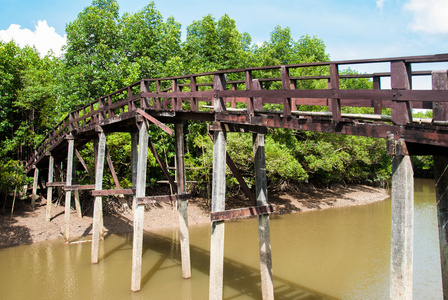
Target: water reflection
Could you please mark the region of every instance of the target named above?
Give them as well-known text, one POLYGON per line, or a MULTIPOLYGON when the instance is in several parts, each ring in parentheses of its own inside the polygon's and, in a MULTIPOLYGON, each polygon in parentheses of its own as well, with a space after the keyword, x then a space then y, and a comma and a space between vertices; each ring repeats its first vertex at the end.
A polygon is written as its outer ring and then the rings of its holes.
MULTIPOLYGON (((61 242, 43 243, 0 250, 0 299, 208 299, 210 226, 191 226, 190 233, 192 268, 192 278, 188 280, 182 278, 180 258, 179 235, 178 230, 169 230, 147 233, 144 238, 142 277, 142 290, 137 293, 130 292, 132 245, 132 235, 109 235, 100 247, 99 264, 90 265, 90 243, 66 245, 61 242)), ((375 204, 357 207, 342 208, 273 217, 271 219, 271 232, 275 298, 283 299, 387 299, 389 294, 390 225, 390 201, 384 201, 375 204)), ((434 182, 417 180, 415 186, 415 208, 414 299, 441 299, 441 289, 435 209, 434 182)), ((257 219, 226 223, 224 275, 224 299, 261 299, 257 219)))

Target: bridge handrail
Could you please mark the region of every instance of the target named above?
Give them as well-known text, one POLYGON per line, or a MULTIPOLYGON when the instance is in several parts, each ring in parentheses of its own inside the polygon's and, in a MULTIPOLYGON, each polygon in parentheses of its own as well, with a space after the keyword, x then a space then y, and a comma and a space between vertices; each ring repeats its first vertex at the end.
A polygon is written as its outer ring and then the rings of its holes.
POLYGON ((375 114, 381 115, 381 109, 394 107, 391 120, 396 124, 403 125, 413 119, 409 110, 413 102, 419 108, 431 108, 434 101, 447 102, 448 98, 445 91, 423 91, 411 90, 411 76, 430 76, 433 71, 411 71, 410 65, 416 63, 425 63, 448 62, 448 54, 435 55, 354 60, 319 62, 274 66, 256 67, 208 72, 170 77, 140 80, 107 95, 101 97, 68 114, 46 137, 36 148, 35 152, 27 162, 28 171, 34 163, 72 132, 94 128, 103 120, 135 112, 137 108, 146 109, 182 111, 186 109, 192 112, 212 113, 213 98, 224 98, 226 103, 230 103, 229 111, 236 108, 237 103, 242 104, 249 114, 263 109, 263 104, 281 104, 284 110, 277 111, 287 117, 292 115, 292 111, 296 110, 298 105, 318 105, 327 106, 333 121, 341 120, 341 106, 375 107, 375 114), (340 74, 339 65, 373 64, 371 63, 391 63, 391 71, 367 74, 340 74), (339 79, 370 78, 374 81, 374 90, 344 90, 339 88, 339 79), (308 81, 311 80, 328 80, 328 89, 315 90, 297 89, 297 81, 308 81), (311 67, 329 67, 322 75, 293 74, 292 70, 305 70, 311 67), (391 90, 381 89, 379 82, 383 77, 391 77, 391 90), (262 84, 275 83, 281 84, 281 88, 267 90, 262 88, 262 84), (222 90, 213 88, 217 80, 224 81, 222 90), (199 108, 199 101, 209 103, 199 108), (258 81, 258 86, 253 86, 252 80, 258 81), (258 72, 259 77, 253 76, 258 72))

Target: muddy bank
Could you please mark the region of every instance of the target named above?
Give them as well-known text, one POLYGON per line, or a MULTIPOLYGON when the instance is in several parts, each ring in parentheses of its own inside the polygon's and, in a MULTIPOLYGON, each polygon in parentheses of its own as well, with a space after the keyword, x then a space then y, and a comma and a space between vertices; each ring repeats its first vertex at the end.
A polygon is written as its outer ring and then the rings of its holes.
MULTIPOLYGON (((286 213, 299 212, 345 206, 362 205, 384 200, 389 197, 385 189, 361 185, 343 186, 330 189, 320 189, 310 188, 306 190, 271 193, 268 197, 276 212, 282 214, 286 213)), ((12 220, 8 213, 0 216, 0 248, 32 243, 53 239, 64 238, 65 225, 64 206, 52 206, 52 222, 45 221, 46 204, 38 203, 33 211, 27 203, 23 202, 15 211, 12 220)), ((178 213, 171 204, 148 207, 146 214, 145 212, 144 229, 148 231, 178 226, 178 213)), ((104 215, 105 234, 132 232, 132 212, 121 212, 117 213, 104 215)), ((188 204, 189 226, 210 222, 209 210, 204 199, 193 198, 188 204)), ((91 235, 92 231, 92 215, 87 215, 82 218, 78 218, 74 209, 71 213, 70 232, 73 240, 91 235)), ((226 200, 226 209, 230 209, 251 206, 246 199, 236 197, 226 200)))

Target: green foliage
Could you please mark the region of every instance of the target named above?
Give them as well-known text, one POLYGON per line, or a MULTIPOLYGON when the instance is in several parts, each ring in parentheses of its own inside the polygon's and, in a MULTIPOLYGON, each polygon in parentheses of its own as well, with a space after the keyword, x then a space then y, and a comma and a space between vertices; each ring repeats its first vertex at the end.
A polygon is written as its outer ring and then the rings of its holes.
MULTIPOLYGON (((67 113, 100 97, 143 78, 166 77, 226 69, 236 69, 246 67, 320 62, 329 60, 324 42, 316 36, 303 35, 298 38, 292 36, 290 28, 277 26, 271 32, 269 40, 259 45, 252 45, 250 35, 239 31, 235 22, 226 14, 217 19, 209 14, 187 26, 186 40, 181 42, 181 25, 172 17, 164 19, 153 1, 137 12, 120 15, 118 2, 114 0, 95 0, 79 14, 77 18, 66 26, 67 40, 64 57, 56 59, 52 54, 41 58, 35 49, 28 47, 20 48, 13 42, 8 43, 0 42, 0 118, 0 158, 25 159, 54 125, 64 118, 67 113)), ((265 145, 268 182, 274 184, 289 181, 328 184, 340 182, 384 182, 390 174, 390 160, 385 151, 385 141, 368 138, 295 131, 282 129, 269 129, 265 145)), ((196 190, 209 194, 211 188, 213 145, 204 123, 185 123, 187 178, 198 182, 196 190)), ((122 187, 127 189, 132 184, 130 135, 125 133, 108 134, 107 145, 122 187)), ((227 134, 228 152, 250 187, 253 183, 253 152, 251 134, 227 134)), ((163 133, 155 126, 151 126, 149 136, 164 164, 174 166, 175 157, 174 138, 163 133)), ((152 185, 165 178, 152 153, 148 151, 147 181, 152 185)), ((329 76, 329 66, 317 66, 290 70, 290 76, 329 76)), ((372 89, 372 82, 368 79, 342 78, 340 82, 340 89, 372 89)), ((324 89, 329 85, 326 80, 297 81, 297 89, 324 89)), ((87 143, 81 152, 90 169, 94 170, 93 143, 87 143)), ((255 77, 280 77, 279 71, 253 71, 255 77)), ((372 113, 372 108, 354 108, 342 107, 343 113, 372 113)), ((77 178, 82 183, 90 183, 89 175, 77 166, 77 178)), ((299 106, 299 111, 327 111, 327 106, 299 106)), ((104 186, 109 188, 115 185, 106 167, 104 186)), ((281 82, 263 83, 263 89, 281 88, 281 82)), ((236 181, 228 170, 227 183, 236 186, 236 181)), ((241 80, 243 75, 229 75, 228 80, 241 80)), ((355 70, 347 69, 340 74, 357 74, 355 70)), ((280 109, 275 105, 265 105, 266 109, 280 109)), ((431 165, 428 161, 421 159, 423 166, 431 165)))
POLYGON ((22 166, 19 161, 9 160, 8 161, 0 163, 0 194, 6 194, 11 193, 17 187, 21 187, 29 183, 30 179, 26 177, 24 168, 22 166))

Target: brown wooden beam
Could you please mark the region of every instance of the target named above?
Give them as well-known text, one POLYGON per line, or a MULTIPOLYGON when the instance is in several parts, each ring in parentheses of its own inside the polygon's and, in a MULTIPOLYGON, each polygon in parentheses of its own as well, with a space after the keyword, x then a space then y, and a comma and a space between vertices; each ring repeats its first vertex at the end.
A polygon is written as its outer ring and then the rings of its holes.
POLYGON ((272 205, 268 205, 264 206, 256 206, 231 210, 220 211, 211 213, 211 220, 212 222, 217 221, 221 221, 234 219, 243 218, 265 214, 269 214, 274 212, 274 209, 272 205))
POLYGON ((95 189, 95 185, 71 185, 69 186, 65 185, 63 186, 64 190, 68 191, 79 190, 90 190, 95 189))
POLYGON ((135 195, 135 189, 113 189, 109 190, 95 190, 91 192, 92 196, 102 196, 121 195, 135 195))
POLYGON ((176 189, 176 184, 174 180, 171 176, 167 168, 163 162, 158 154, 156 149, 152 142, 149 140, 148 139, 148 144, 151 151, 157 162, 161 168, 165 176, 170 183, 171 187, 174 189, 176 189))
POLYGON ((184 194, 180 195, 172 195, 154 196, 138 197, 137 199, 137 203, 140 204, 152 204, 160 202, 171 202, 179 200, 186 200, 191 199, 191 194, 184 194))
POLYGON ((148 120, 157 126, 170 135, 172 135, 174 134, 173 130, 168 127, 164 124, 156 119, 139 108, 136 111, 148 120))
POLYGON ((85 161, 82 157, 78 150, 76 148, 75 150, 75 154, 82 165, 88 174, 92 182, 96 181, 93 175, 87 166, 86 162, 85 161))

